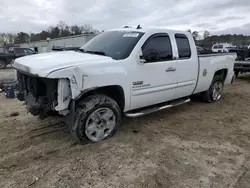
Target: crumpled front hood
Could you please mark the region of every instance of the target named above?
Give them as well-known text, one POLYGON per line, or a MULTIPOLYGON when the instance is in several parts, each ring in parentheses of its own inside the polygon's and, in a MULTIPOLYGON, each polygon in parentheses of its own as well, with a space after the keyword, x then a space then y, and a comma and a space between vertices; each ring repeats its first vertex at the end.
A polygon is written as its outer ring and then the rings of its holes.
POLYGON ((104 63, 112 61, 113 59, 109 57, 105 56, 90 54, 80 52, 70 51, 64 51, 62 52, 54 52, 44 53, 17 58, 14 62, 13 67, 18 70, 25 72, 29 74, 36 75, 41 77, 45 77, 50 73, 54 71, 83 64, 104 63))

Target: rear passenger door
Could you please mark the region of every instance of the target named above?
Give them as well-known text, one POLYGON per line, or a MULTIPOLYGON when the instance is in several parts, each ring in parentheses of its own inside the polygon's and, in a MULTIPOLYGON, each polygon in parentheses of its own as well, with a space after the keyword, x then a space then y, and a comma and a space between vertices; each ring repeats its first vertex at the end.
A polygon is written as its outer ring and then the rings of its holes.
POLYGON ((192 94, 195 88, 198 76, 199 67, 197 50, 196 49, 192 49, 191 46, 195 46, 194 40, 193 39, 191 35, 189 36, 182 34, 176 33, 174 37, 176 37, 175 38, 178 54, 176 62, 177 79, 177 83, 176 96, 178 98, 188 96, 192 94))

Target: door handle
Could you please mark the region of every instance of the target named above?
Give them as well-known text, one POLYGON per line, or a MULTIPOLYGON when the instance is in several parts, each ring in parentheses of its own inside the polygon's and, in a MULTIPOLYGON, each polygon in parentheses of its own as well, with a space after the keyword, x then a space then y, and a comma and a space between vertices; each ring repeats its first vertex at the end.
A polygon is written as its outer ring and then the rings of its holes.
POLYGON ((167 72, 176 71, 176 68, 174 67, 168 67, 165 71, 167 72))

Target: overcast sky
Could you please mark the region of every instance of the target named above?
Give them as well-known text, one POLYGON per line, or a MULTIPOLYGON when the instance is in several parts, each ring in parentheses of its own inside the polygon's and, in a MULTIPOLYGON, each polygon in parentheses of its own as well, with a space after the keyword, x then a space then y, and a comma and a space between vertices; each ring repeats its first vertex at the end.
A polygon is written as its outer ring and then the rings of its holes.
POLYGON ((38 32, 49 27, 51 25, 56 24, 61 20, 70 25, 75 24, 81 25, 88 24, 92 25, 95 29, 103 30, 113 28, 119 28, 128 25, 135 26, 139 24, 143 27, 161 27, 165 28, 186 30, 190 28, 192 30, 202 31, 207 30, 214 34, 229 33, 242 34, 246 34, 250 35, 250 0, 0 0, 0 32, 17 32, 21 31, 28 32, 38 32))

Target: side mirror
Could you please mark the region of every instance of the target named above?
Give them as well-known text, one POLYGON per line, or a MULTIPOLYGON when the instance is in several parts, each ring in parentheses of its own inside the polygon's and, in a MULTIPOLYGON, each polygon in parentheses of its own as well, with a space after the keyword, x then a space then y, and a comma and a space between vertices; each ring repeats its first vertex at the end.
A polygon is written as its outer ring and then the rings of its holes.
POLYGON ((146 61, 147 62, 149 62, 160 61, 161 57, 160 53, 155 50, 148 50, 150 51, 146 51, 144 52, 143 50, 143 55, 139 57, 141 58, 139 59, 142 59, 146 61))

